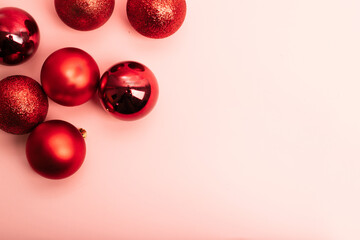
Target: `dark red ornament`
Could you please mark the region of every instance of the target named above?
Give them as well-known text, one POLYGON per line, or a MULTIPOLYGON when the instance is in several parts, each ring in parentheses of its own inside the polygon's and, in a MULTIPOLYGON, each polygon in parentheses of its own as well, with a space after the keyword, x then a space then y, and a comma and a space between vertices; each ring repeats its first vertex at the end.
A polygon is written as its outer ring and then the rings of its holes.
POLYGON ((24 62, 30 58, 36 51, 39 45, 40 37, 39 29, 34 19, 26 12, 20 9, 12 7, 5 8, 1 8, 0 11, 0 63, 4 65, 16 65, 24 62))
POLYGON ((0 128, 6 132, 14 134, 24 134, 28 133, 38 125, 45 120, 48 110, 48 99, 39 83, 32 79, 25 76, 17 75, 8 77, 0 81, 0 128))
POLYGON ((56 11, 62 21, 70 27, 74 29, 84 31, 93 30, 105 24, 112 14, 114 9, 115 0, 55 0, 55 5, 56 11))
POLYGON ((143 117, 151 111, 155 105, 157 101, 159 93, 159 89, 157 81, 152 71, 142 64, 136 62, 132 62, 121 62, 111 67, 108 71, 104 73, 100 81, 99 96, 104 107, 109 113, 118 118, 124 120, 135 120, 143 117))
POLYGON ((66 106, 76 106, 87 102, 96 92, 100 76, 99 69, 96 62, 89 54, 82 50, 77 48, 63 48, 51 54, 44 63, 41 70, 41 82, 46 93, 52 100, 59 104, 66 106))
POLYGON ((52 179, 60 179, 68 177, 76 172, 82 166, 86 153, 86 147, 84 139, 79 130, 71 124, 67 122, 59 120, 52 120, 43 123, 38 126, 34 130, 29 136, 26 145, 26 156, 31 166, 36 172, 44 177, 52 179))
POLYGON ((164 38, 169 36, 173 34, 180 28, 184 21, 186 14, 186 0, 128 0, 127 5, 127 15, 130 22, 133 27, 141 34, 147 37, 154 38, 164 38))

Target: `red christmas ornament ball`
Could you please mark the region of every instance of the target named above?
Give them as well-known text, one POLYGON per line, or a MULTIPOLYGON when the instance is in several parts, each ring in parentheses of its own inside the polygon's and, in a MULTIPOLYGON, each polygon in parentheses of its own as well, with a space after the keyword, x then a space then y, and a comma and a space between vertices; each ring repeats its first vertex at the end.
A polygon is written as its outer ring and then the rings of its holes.
POLYGON ((26 155, 29 163, 36 172, 44 177, 52 179, 60 179, 68 177, 75 173, 80 168, 84 161, 86 153, 86 147, 84 139, 79 130, 71 124, 67 122, 59 120, 51 120, 43 123, 36 127, 33 132, 29 136, 26 145, 26 155))
POLYGON ((157 81, 152 71, 142 64, 135 62, 128 61, 126 62, 121 62, 113 66, 107 71, 103 75, 100 81, 99 94, 100 99, 103 106, 109 113, 118 118, 124 120, 135 120, 143 117, 149 113, 154 107, 157 101, 159 93, 159 89, 157 81))
POLYGON ((38 125, 45 120, 48 110, 48 99, 39 83, 29 77, 18 75, 5 78, 0 83, 0 128, 6 132, 14 134, 24 134, 28 133, 38 125))
POLYGON ((94 59, 89 54, 82 50, 77 48, 63 48, 51 54, 44 63, 41 70, 41 83, 47 95, 54 101, 59 104, 66 106, 76 106, 87 102, 96 93, 100 75, 98 66, 94 59))
POLYGON ((169 36, 173 34, 180 28, 183 23, 185 19, 186 13, 186 0, 127 0, 127 15, 130 22, 133 27, 141 34, 147 37, 154 38, 164 38, 169 36))
POLYGON ((40 36, 39 29, 33 17, 26 12, 20 9, 12 7, 0 8, 0 64, 7 65, 16 65, 24 62, 34 55, 39 46, 40 36))
POLYGON ((112 14, 114 9, 115 0, 55 0, 55 5, 56 11, 61 20, 67 25, 72 28, 77 30, 86 31, 93 30, 105 24, 112 14))

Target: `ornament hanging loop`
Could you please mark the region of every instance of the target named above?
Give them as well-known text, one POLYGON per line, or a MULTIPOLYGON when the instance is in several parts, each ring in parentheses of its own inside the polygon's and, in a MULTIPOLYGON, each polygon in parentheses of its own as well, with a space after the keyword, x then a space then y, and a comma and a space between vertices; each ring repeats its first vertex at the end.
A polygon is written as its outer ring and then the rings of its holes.
POLYGON ((87 135, 87 131, 85 129, 81 128, 78 129, 83 138, 86 139, 87 135))

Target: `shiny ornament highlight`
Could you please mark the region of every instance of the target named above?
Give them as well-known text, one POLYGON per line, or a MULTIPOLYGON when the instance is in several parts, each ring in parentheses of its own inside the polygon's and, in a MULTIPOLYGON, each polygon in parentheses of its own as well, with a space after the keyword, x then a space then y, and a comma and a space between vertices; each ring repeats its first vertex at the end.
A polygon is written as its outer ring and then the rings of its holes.
POLYGON ((6 78, 0 81, 0 128, 6 132, 19 135, 28 133, 34 129, 39 124, 45 120, 48 110, 48 99, 40 84, 34 80, 28 77, 19 75, 15 75, 6 78))
POLYGON ((100 75, 98 66, 94 59, 89 54, 82 50, 77 48, 64 48, 54 52, 47 58, 42 67, 41 72, 41 82, 46 93, 52 100, 59 104, 66 106, 75 106, 80 105, 88 101, 96 93, 100 75))
POLYGON ((26 145, 26 155, 29 163, 34 170, 39 174, 44 177, 52 179, 60 179, 68 177, 75 173, 80 168, 84 161, 86 153, 86 145, 83 137, 79 130, 71 124, 67 122, 59 120, 52 120, 43 123, 36 127, 32 133, 28 137, 26 145))
POLYGON ((143 117, 149 113, 154 107, 157 101, 159 93, 159 89, 157 81, 152 71, 142 64, 135 62, 127 61, 129 62, 121 62, 115 65, 105 72, 100 80, 99 95, 102 105, 109 113, 118 118, 124 120, 135 120, 143 117))
POLYGON ((34 55, 39 45, 40 40, 40 36, 39 29, 37 24, 31 15, 24 11, 18 8, 10 7, 0 8, 0 64, 7 65, 15 65, 20 64, 24 62, 34 55))
POLYGON ((180 28, 183 23, 185 19, 186 13, 186 0, 128 0, 127 5, 127 15, 130 22, 133 27, 141 34, 147 37, 154 38, 164 38, 169 36, 173 34, 180 28))
POLYGON ((55 0, 55 5, 56 11, 61 20, 67 25, 72 28, 77 30, 86 31, 93 30, 100 27, 106 23, 112 14, 114 9, 115 0, 55 0))

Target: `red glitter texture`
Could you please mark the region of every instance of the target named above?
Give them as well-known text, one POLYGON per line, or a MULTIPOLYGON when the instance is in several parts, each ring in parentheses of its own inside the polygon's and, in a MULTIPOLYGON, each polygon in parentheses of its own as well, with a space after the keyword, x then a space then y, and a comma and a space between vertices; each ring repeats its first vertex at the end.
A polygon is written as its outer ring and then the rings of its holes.
POLYGON ((128 0, 127 5, 127 15, 130 22, 133 27, 141 34, 147 37, 154 38, 164 38, 169 36, 173 34, 180 28, 184 21, 186 14, 186 0, 128 0))
POLYGON ((48 110, 48 99, 39 83, 32 79, 25 76, 17 75, 8 77, 0 81, 0 128, 6 132, 14 134, 24 134, 28 133, 39 124, 45 120, 48 110))
POLYGON ((55 5, 56 11, 61 20, 67 25, 72 28, 77 30, 86 31, 93 30, 105 24, 112 14, 114 9, 115 0, 55 0, 55 5))

